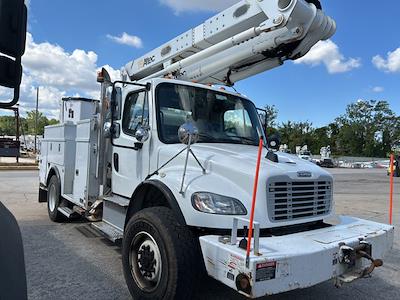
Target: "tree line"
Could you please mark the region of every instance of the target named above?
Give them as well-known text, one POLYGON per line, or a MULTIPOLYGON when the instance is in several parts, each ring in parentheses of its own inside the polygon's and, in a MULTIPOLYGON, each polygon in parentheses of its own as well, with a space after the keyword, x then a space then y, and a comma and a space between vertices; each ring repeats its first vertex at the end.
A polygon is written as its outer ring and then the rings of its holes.
MULTIPOLYGON (((278 115, 278 109, 274 106, 265 106, 267 125, 267 135, 279 134, 283 144, 288 145, 289 149, 294 153, 297 146, 307 145, 312 153, 319 154, 320 148, 330 145, 333 154, 337 156, 343 155, 348 156, 385 157, 391 152, 392 146, 400 141, 400 117, 395 114, 387 101, 380 101, 370 100, 366 101, 358 101, 347 106, 345 113, 326 126, 320 127, 314 127, 310 121, 296 122, 289 121, 281 123, 277 123, 278 115)), ((35 127, 36 111, 29 111, 26 117, 20 117, 20 133, 27 135, 35 135, 35 127)), ((0 136, 6 135, 11 136, 15 135, 15 118, 11 116, 0 116, 0 136)), ((44 114, 39 112, 38 117, 38 135, 43 135, 45 126, 58 124, 58 120, 52 119, 48 119, 44 114)))
MULTIPOLYGON (((26 117, 20 117, 20 126, 19 131, 21 135, 34 135, 35 133, 36 111, 31 111, 27 113, 26 117)), ((16 121, 14 116, 0 116, 0 136, 16 136, 16 121)), ((50 125, 54 125, 59 123, 59 121, 55 119, 48 119, 43 113, 39 112, 38 114, 37 133, 39 135, 44 135, 44 127, 50 125)))
POLYGON ((281 136, 282 144, 287 144, 289 149, 294 153, 297 146, 307 145, 312 153, 319 154, 321 148, 330 145, 334 156, 343 156, 386 157, 392 150, 393 146, 400 141, 400 117, 395 114, 387 101, 377 101, 373 100, 363 101, 360 100, 347 106, 345 113, 337 118, 327 126, 319 127, 314 127, 312 123, 308 121, 302 122, 293 122, 289 121, 277 124, 278 111, 275 106, 265 106, 267 118, 267 135, 278 134, 281 136))

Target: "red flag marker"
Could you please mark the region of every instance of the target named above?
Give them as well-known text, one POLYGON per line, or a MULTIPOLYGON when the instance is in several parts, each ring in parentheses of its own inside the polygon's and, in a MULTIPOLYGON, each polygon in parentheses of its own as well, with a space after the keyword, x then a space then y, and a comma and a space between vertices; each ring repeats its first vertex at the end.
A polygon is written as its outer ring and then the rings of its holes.
POLYGON ((247 249, 246 262, 247 268, 249 265, 250 254, 251 246, 251 242, 253 234, 253 228, 254 216, 256 201, 258 186, 260 168, 262 151, 263 149, 263 140, 264 139, 260 138, 258 153, 258 157, 257 161, 255 179, 253 192, 252 205, 250 217, 250 221, 249 228, 248 236, 247 249))
POLYGON ((390 195, 389 214, 389 222, 391 226, 393 223, 393 202, 394 184, 394 156, 392 153, 390 160, 390 195))

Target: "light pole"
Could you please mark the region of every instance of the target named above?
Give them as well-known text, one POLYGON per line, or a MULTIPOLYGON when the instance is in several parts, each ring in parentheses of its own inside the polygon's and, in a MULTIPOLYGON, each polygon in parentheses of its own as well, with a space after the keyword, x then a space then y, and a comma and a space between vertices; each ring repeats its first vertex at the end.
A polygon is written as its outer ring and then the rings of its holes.
POLYGON ((38 123, 38 110, 39 94, 39 87, 37 87, 37 94, 36 103, 35 120, 35 137, 34 152, 36 155, 37 151, 37 139, 38 123))

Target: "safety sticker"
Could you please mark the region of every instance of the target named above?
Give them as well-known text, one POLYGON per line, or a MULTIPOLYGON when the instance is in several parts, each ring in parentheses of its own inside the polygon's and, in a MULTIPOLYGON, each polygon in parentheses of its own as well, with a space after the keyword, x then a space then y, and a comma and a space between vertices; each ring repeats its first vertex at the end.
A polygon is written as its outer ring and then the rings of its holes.
POLYGON ((256 282, 271 280, 276 278, 276 268, 277 264, 276 261, 271 261, 273 262, 268 262, 260 263, 256 265, 256 282))
POLYGON ((244 259, 240 257, 233 254, 231 254, 229 259, 228 266, 231 270, 236 270, 238 268, 242 268, 244 265, 244 259))

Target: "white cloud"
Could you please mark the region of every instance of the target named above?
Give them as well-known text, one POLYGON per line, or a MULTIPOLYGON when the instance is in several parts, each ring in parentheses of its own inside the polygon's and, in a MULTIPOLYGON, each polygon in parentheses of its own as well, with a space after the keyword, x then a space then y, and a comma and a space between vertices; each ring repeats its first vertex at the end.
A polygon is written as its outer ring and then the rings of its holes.
POLYGON ((384 91, 384 87, 378 86, 375 87, 374 88, 373 86, 372 91, 376 93, 380 93, 384 91))
POLYGON ((375 66, 377 68, 386 72, 391 73, 395 73, 400 72, 400 48, 397 48, 396 50, 392 52, 388 52, 387 57, 386 59, 379 55, 373 57, 372 62, 375 66))
POLYGON ((30 75, 36 81, 42 84, 62 89, 73 89, 77 88, 85 90, 91 90, 96 89, 97 85, 96 80, 96 71, 97 54, 91 51, 87 52, 83 50, 77 49, 69 53, 59 46, 45 42, 40 44, 35 43, 31 34, 27 34, 27 49, 22 61, 26 74, 30 75))
MULTIPOLYGON (((29 32, 27 36, 26 52, 22 60, 24 71, 21 87, 20 106, 22 112, 29 111, 35 108, 36 96, 36 87, 40 87, 39 104, 40 109, 47 115, 51 117, 58 117, 58 109, 61 98, 67 96, 78 96, 94 98, 99 98, 100 92, 100 86, 96 81, 97 71, 101 68, 97 64, 98 55, 94 52, 77 49, 69 53, 60 46, 46 42, 42 43, 36 43, 29 32)), ((119 71, 108 65, 104 67, 109 71, 112 80, 120 79, 119 71)), ((1 100, 7 100, 11 99, 11 90, 0 88, 0 96, 1 100)))
POLYGON ((178 14, 185 11, 220 11, 229 7, 237 3, 239 0, 160 0, 161 3, 168 6, 174 10, 178 14))
POLYGON ((141 39, 137 36, 131 35, 125 32, 120 35, 122 36, 115 36, 108 34, 107 37, 108 38, 113 41, 117 43, 130 46, 136 48, 141 48, 143 47, 143 43, 141 39))
POLYGON ((357 68, 361 67, 361 60, 358 58, 345 58, 343 54, 340 51, 339 47, 331 40, 321 41, 314 46, 310 51, 310 52, 303 57, 295 61, 296 64, 307 64, 312 66, 316 66, 324 64, 330 74, 341 73, 347 72, 357 68))

